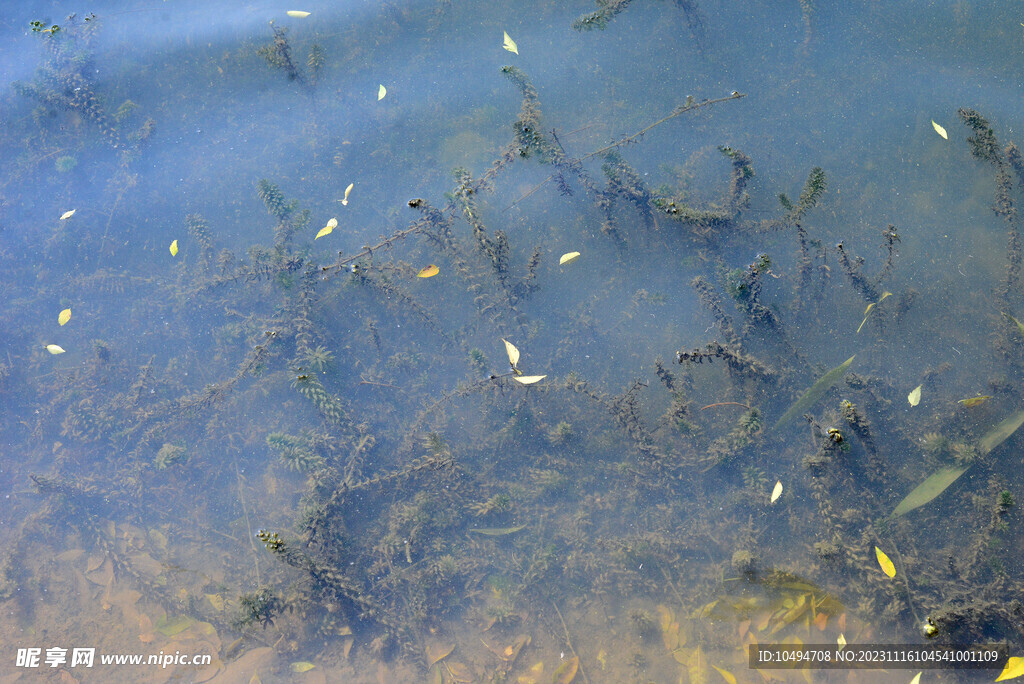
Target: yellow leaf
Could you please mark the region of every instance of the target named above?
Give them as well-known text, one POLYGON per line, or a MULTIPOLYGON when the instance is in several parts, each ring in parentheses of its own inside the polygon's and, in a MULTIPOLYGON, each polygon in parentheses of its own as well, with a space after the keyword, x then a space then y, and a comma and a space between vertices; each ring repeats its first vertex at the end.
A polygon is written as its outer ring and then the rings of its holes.
POLYGON ((856 332, 859 333, 863 327, 866 322, 868 315, 873 308, 879 303, 893 294, 891 292, 885 291, 877 302, 871 303, 866 307, 864 314, 864 318, 858 328, 856 332))
POLYGON ((417 277, 422 278, 429 278, 434 276, 439 273, 439 267, 432 264, 423 268, 418 272, 417 277))
POLYGON ((226 606, 226 602, 223 596, 216 594, 209 594, 208 592, 205 596, 213 607, 218 611, 223 611, 226 606))
POLYGON ((294 18, 304 18, 310 16, 311 13, 307 11, 302 11, 293 10, 285 12, 287 15, 294 18))
POLYGON ((1002 672, 994 681, 999 682, 1024 676, 1024 658, 1018 657, 1010 657, 1002 672))
POLYGON ((578 657, 574 656, 566 660, 555 670, 553 680, 554 684, 568 684, 573 681, 578 670, 579 665, 579 661, 578 657))
POLYGON ((780 497, 783 491, 783 486, 781 481, 777 481, 771 495, 770 502, 773 503, 780 497))
POLYGON ((65 220, 70 218, 75 214, 76 210, 72 209, 63 213, 60 218, 60 220, 65 220))
POLYGON ((941 136, 944 139, 948 139, 947 131, 933 120, 931 122, 933 127, 937 134, 941 136))
POLYGON ((58 345, 54 344, 49 344, 45 346, 47 351, 51 354, 55 355, 65 353, 64 349, 58 345))
POLYGON ((843 633, 841 633, 837 639, 837 643, 841 651, 847 645, 847 641, 843 633))
POLYGON ((58 320, 59 325, 62 326, 69 322, 71 318, 71 310, 68 308, 63 310, 59 313, 58 320))
POLYGON ((712 664, 712 668, 716 670, 728 684, 737 684, 737 679, 728 671, 713 665, 712 664))
POLYGON ((336 218, 331 218, 324 227, 320 229, 314 239, 315 240, 320 238, 329 234, 336 228, 338 223, 336 218))
POLYGON ((306 661, 300 661, 291 663, 290 668, 293 672, 300 673, 308 672, 316 667, 313 663, 306 661))
POLYGON ((922 675, 922 672, 918 672, 911 681, 910 684, 920 684, 920 680, 922 675))
POLYGON ((173 256, 176 256, 178 252, 178 242, 175 238, 172 242, 169 247, 170 254, 173 256))
POLYGON ((896 573, 895 566, 886 554, 876 546, 874 546, 877 560, 883 572, 890 578, 894 578, 896 573))
POLYGON ((514 53, 518 55, 518 49, 515 41, 511 38, 507 32, 504 32, 503 48, 510 52, 514 53))
POLYGON ((447 657, 454 651, 455 645, 453 642, 442 643, 429 644, 426 647, 426 655, 428 662, 428 667, 441 660, 447 657))
POLYGON ((379 85, 378 96, 378 101, 382 100, 385 96, 387 93, 386 87, 381 84, 379 85))
POLYGON ((527 385, 533 384, 540 381, 546 377, 546 375, 541 375, 539 376, 514 376, 514 379, 522 384, 527 385))
POLYGON ((520 357, 520 352, 513 344, 503 338, 501 339, 504 342, 509 360, 512 367, 515 368, 520 357))
POLYGON ((982 404, 992 397, 989 395, 981 395, 963 400, 957 402, 962 404, 966 407, 973 407, 982 404))
POLYGON ((568 264, 573 262, 579 258, 581 252, 576 251, 570 252, 564 254, 560 257, 559 264, 560 265, 568 264))
POLYGON ((921 397, 922 385, 919 385, 909 393, 907 398, 909 403, 911 407, 915 407, 919 404, 921 397))
MULTIPOLYGON (((347 206, 348 200, 349 195, 352 190, 354 186, 354 183, 350 183, 345 189, 343 198, 341 202, 343 206, 347 206)), ((383 93, 386 93, 383 86, 381 86, 381 93, 378 99, 382 98, 384 96, 383 93)))

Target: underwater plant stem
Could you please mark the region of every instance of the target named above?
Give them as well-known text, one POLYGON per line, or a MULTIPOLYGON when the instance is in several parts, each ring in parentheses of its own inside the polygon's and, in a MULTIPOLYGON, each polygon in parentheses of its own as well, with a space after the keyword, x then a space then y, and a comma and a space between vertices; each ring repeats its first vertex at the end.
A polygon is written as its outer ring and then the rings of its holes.
POLYGON ((586 674, 581 660, 572 643, 566 623, 556 603, 552 599, 552 605, 558 616, 563 627, 565 639, 568 646, 573 655, 577 658, 579 671, 582 675, 585 682, 589 684, 589 679, 586 674))
POLYGON ((248 538, 253 555, 257 586, 262 586, 259 569, 258 560, 258 551, 253 540, 254 536, 251 525, 250 519, 244 497, 243 482, 237 462, 237 457, 233 457, 233 462, 238 486, 239 498, 243 511, 246 522, 248 534, 248 538))
POLYGON ((738 406, 750 410, 751 407, 745 404, 737 402, 733 402, 723 402, 715 403, 705 406, 700 409, 701 411, 712 408, 724 406, 738 406))

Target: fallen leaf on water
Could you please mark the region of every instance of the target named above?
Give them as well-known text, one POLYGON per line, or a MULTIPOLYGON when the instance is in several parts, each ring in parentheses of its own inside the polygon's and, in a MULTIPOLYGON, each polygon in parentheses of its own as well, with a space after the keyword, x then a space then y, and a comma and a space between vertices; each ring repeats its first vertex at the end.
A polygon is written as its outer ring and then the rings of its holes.
POLYGON ((520 357, 520 352, 513 344, 503 338, 501 339, 504 342, 509 360, 512 367, 515 368, 520 357))
MULTIPOLYGON (((354 183, 350 183, 346 188, 344 192, 343 198, 341 202, 343 206, 347 206, 348 200, 350 193, 354 187, 354 183)), ((386 92, 383 86, 381 86, 382 92, 386 92)), ((381 94, 378 99, 382 98, 384 94, 381 94)))
POLYGON ((316 664, 306 661, 300 661, 291 663, 290 668, 293 672, 300 673, 308 672, 316 667, 316 664))
POLYGON ((502 536, 515 533, 526 528, 525 524, 516 526, 504 528, 479 528, 469 529, 470 532, 486 536, 502 536))
POLYGON ((921 397, 922 385, 919 385, 909 393, 907 398, 909 403, 911 407, 915 407, 919 404, 921 397))
POLYGON ((169 250, 172 256, 176 256, 178 252, 178 242, 175 238, 169 246, 169 250))
POLYGON ((770 502, 773 503, 780 497, 783 491, 783 486, 781 481, 777 481, 771 495, 770 502))
POLYGON ((70 218, 75 214, 76 210, 72 209, 63 213, 60 218, 60 220, 65 220, 70 218))
POLYGON ((51 354, 55 355, 65 353, 64 349, 58 345, 54 344, 45 345, 46 350, 51 354))
POLYGON ((566 253, 561 256, 559 261, 559 265, 562 265, 572 263, 580 257, 580 252, 576 251, 566 253))
POLYGON ((331 218, 324 227, 319 230, 314 239, 315 240, 320 238, 329 234, 336 228, 338 223, 336 218, 331 218))
POLYGON ((1018 657, 1010 657, 1001 673, 994 681, 999 682, 1024 676, 1024 658, 1018 657))
POLYGON ((847 644, 846 638, 842 632, 837 639, 837 643, 841 651, 847 644))
POLYGON ((897 506, 892 513, 892 517, 897 517, 922 506, 930 502, 956 481, 966 471, 968 467, 955 467, 949 466, 940 469, 927 478, 906 496, 897 506))
POLYGON ((513 379, 524 385, 529 385, 538 382, 546 377, 546 375, 541 375, 537 376, 514 376, 513 379))
POLYGON ((435 663, 447 657, 454 651, 455 645, 453 642, 428 644, 425 649, 429 667, 435 663))
POLYGON ((287 15, 294 18, 304 18, 310 16, 311 13, 307 11, 302 11, 293 10, 285 12, 287 15))
POLYGON ((568 684, 573 681, 577 673, 579 665, 579 657, 573 656, 562 663, 555 671, 553 680, 554 684, 568 684))
POLYGON ((503 32, 504 36, 503 43, 503 48, 510 52, 514 53, 518 55, 518 50, 517 45, 507 32, 503 32))
POLYGON ((434 276, 439 273, 439 267, 432 264, 423 268, 418 272, 417 277, 422 278, 429 278, 434 276))
POLYGON ((71 317, 71 311, 68 307, 59 313, 58 320, 59 325, 63 326, 70 321, 71 317))
POLYGON ((967 399, 959 400, 958 403, 960 403, 966 407, 972 407, 977 406, 992 398, 991 395, 981 395, 973 397, 967 399))
POLYGON ((937 134, 941 136, 944 139, 948 139, 947 131, 940 125, 933 120, 931 122, 933 127, 937 134))
POLYGON ((856 356, 852 356, 839 366, 827 372, 798 399, 776 423, 773 429, 777 429, 784 425, 797 416, 802 414, 821 398, 824 393, 842 379, 856 356))
POLYGON ((387 91, 384 85, 382 84, 379 85, 378 96, 378 101, 382 100, 385 96, 387 93, 387 91))
POLYGON ((711 667, 719 673, 725 681, 729 684, 737 684, 737 680, 735 676, 728 671, 713 665, 711 667))
POLYGON ((920 684, 920 680, 922 675, 922 672, 918 672, 912 679, 909 684, 920 684))
POLYGON ((894 578, 896 573, 895 566, 886 554, 882 550, 875 546, 876 557, 879 565, 884 573, 890 578, 894 578))

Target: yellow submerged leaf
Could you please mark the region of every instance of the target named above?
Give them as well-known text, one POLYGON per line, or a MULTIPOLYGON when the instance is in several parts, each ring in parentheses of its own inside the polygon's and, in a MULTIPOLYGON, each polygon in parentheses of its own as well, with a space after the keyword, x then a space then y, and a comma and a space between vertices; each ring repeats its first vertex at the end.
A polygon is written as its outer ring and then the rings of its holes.
POLYGON ((963 400, 957 402, 962 404, 966 407, 972 407, 977 406, 992 398, 991 395, 981 395, 963 400))
POLYGON ((578 259, 580 256, 580 252, 575 251, 566 253, 561 256, 559 261, 559 265, 563 265, 571 263, 578 259))
POLYGON ((285 12, 289 17, 298 18, 304 18, 309 17, 311 13, 307 11, 302 11, 293 10, 285 12))
POLYGON ((329 234, 336 228, 338 223, 336 218, 331 218, 324 227, 319 230, 314 239, 315 240, 320 238, 329 234))
POLYGON ((871 303, 867 306, 864 313, 864 317, 856 332, 859 333, 865 324, 869 314, 872 309, 879 303, 893 294, 891 292, 885 291, 877 302, 871 303))
POLYGON ((434 276, 439 273, 439 267, 435 265, 431 264, 423 268, 418 272, 417 277, 422 278, 429 278, 434 276))
POLYGON ((291 663, 290 668, 293 672, 300 673, 308 672, 316 667, 315 664, 307 661, 300 661, 291 663))
POLYGON ((515 368, 520 357, 520 352, 513 344, 503 338, 501 339, 504 342, 509 360, 512 367, 515 368))
POLYGON ((579 661, 578 657, 574 656, 566 660, 554 671, 553 684, 568 684, 573 681, 577 673, 579 665, 579 661))
POLYGON ((783 491, 783 486, 781 481, 777 481, 771 495, 770 502, 773 503, 778 500, 781 495, 783 491))
POLYGON ((65 353, 64 349, 58 345, 54 344, 45 345, 46 350, 51 354, 55 355, 65 353))
POLYGON ((384 85, 382 84, 379 85, 378 96, 378 101, 382 100, 386 95, 387 91, 384 85))
POLYGON ((910 684, 920 684, 921 677, 923 673, 922 672, 918 672, 911 681, 910 684))
POLYGON ((937 134, 941 136, 944 139, 948 139, 947 131, 940 125, 933 120, 931 122, 933 127, 937 134))
POLYGON ((60 220, 65 220, 70 218, 75 214, 76 210, 72 209, 63 213, 60 218, 60 220))
POLYGON ((847 645, 847 641, 843 633, 841 633, 837 639, 837 643, 841 651, 847 645))
POLYGON ((169 247, 170 254, 173 256, 176 256, 178 252, 178 242, 175 238, 172 242, 169 247))
POLYGON ((735 676, 728 671, 713 665, 711 667, 718 672, 725 681, 729 684, 737 684, 737 680, 735 676))
POLYGON ((441 660, 447 657, 454 651, 455 645, 452 641, 444 643, 438 642, 439 643, 429 644, 426 647, 426 655, 428 662, 428 667, 441 660))
POLYGON ((911 407, 915 407, 919 404, 921 397, 922 385, 919 385, 909 393, 907 398, 909 403, 911 407))
POLYGON ((997 682, 1012 679, 1024 676, 1024 658, 1018 657, 1010 657, 1001 674, 993 681, 997 682))
POLYGON ((540 381, 546 377, 546 375, 541 375, 539 376, 514 376, 514 379, 522 384, 527 385, 533 384, 540 381))
POLYGON ((68 307, 59 313, 58 320, 59 325, 62 326, 69 322, 71 318, 71 311, 68 307))
POLYGON ((896 573, 895 566, 886 554, 876 546, 874 547, 878 563, 884 573, 890 578, 894 578, 896 573))
MULTIPOLYGON (((350 183, 345 189, 343 198, 341 202, 343 206, 347 206, 348 200, 349 195, 352 190, 354 186, 354 183, 350 183)), ((382 93, 386 92, 381 85, 382 93)), ((378 99, 379 99, 385 95, 381 94, 378 99)))
POLYGON ((503 32, 504 36, 503 43, 503 48, 510 52, 514 53, 518 55, 518 50, 517 45, 507 32, 503 32))

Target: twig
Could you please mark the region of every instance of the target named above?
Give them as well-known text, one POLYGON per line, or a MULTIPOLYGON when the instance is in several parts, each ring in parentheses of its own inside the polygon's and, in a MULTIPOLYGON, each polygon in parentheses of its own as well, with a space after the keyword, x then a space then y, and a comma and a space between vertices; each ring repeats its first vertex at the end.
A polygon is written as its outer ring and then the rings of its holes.
POLYGON ((566 642, 573 656, 577 658, 579 672, 583 675, 584 681, 589 684, 589 679, 586 674, 581 660, 572 643, 567 626, 562 615, 555 602, 552 599, 552 604, 560 620, 563 627, 566 642))
POLYGON ((745 404, 737 402, 720 402, 718 403, 714 403, 703 407, 699 410, 702 411, 711 408, 725 406, 739 406, 744 408, 750 410, 751 407, 745 404))

